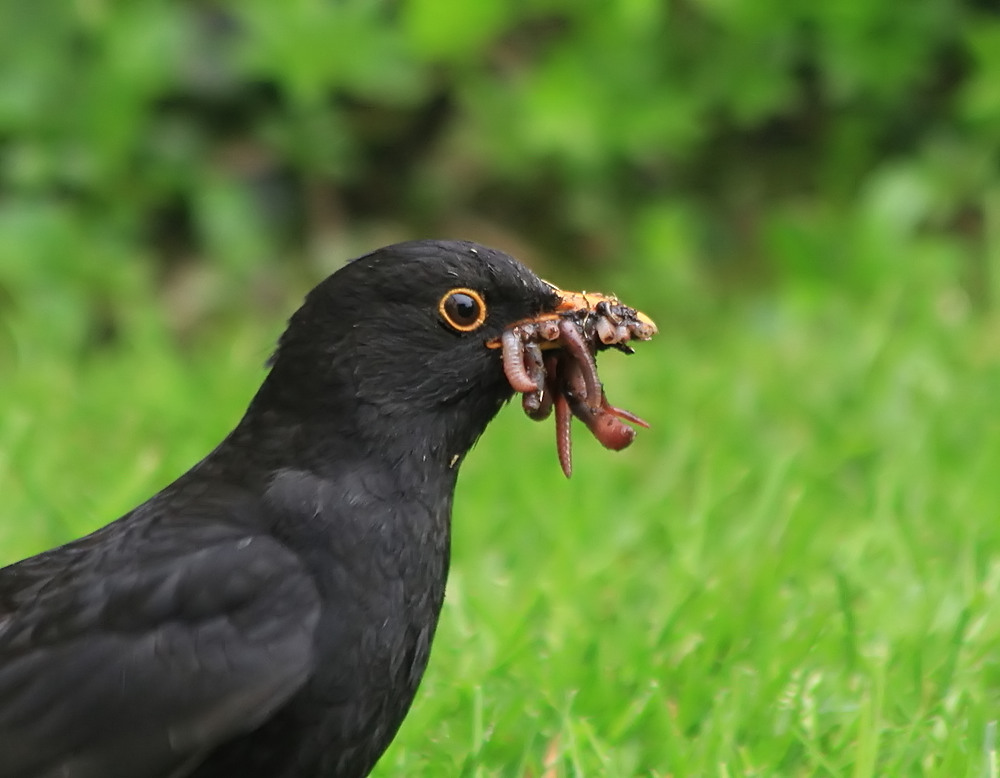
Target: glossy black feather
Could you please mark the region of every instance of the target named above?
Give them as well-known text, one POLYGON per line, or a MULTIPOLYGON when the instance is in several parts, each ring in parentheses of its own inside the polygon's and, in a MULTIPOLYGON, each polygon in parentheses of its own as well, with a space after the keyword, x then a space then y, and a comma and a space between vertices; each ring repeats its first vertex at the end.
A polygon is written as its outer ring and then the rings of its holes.
POLYGON ((269 374, 238 427, 200 464, 134 511, 90 536, 0 570, 0 778, 132 778, 365 776, 397 732, 426 666, 448 575, 451 504, 458 464, 510 393, 497 352, 483 345, 510 323, 555 306, 553 290, 508 256, 468 243, 422 241, 389 247, 350 263, 312 291, 282 337, 269 374), (488 302, 487 322, 475 333, 456 333, 441 320, 437 302, 453 287, 476 288, 488 302))

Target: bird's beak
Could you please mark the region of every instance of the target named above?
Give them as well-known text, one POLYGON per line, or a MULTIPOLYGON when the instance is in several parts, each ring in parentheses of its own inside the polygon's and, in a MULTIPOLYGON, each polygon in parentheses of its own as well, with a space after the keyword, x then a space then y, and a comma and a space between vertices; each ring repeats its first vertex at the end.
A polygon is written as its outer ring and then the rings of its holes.
POLYGON ((522 393, 522 408, 534 420, 545 419, 554 409, 556 417, 557 448, 561 465, 567 477, 571 474, 570 419, 574 416, 584 422, 593 435, 606 447, 618 450, 630 445, 636 431, 629 425, 648 426, 642 419, 629 412, 609 404, 597 372, 595 353, 601 349, 613 347, 631 354, 630 340, 649 340, 658 330, 651 318, 613 297, 597 293, 569 292, 549 284, 555 298, 555 306, 543 314, 511 323, 499 337, 487 341, 487 347, 500 349, 503 371, 512 390, 522 393))
MULTIPOLYGON (((651 338, 658 331, 655 322, 643 312, 626 307, 614 296, 600 293, 567 291, 550 284, 559 301, 554 310, 514 323, 514 327, 530 327, 540 332, 552 331, 552 338, 544 337, 539 339, 538 346, 543 350, 558 348, 561 344, 558 337, 558 324, 561 319, 572 318, 582 321, 589 317, 601 317, 613 322, 616 318, 616 311, 627 310, 627 314, 633 325, 632 336, 644 340, 651 338)), ((493 349, 502 348, 502 338, 496 337, 486 342, 487 347, 493 349)))
MULTIPOLYGON (((598 315, 623 305, 616 297, 597 293, 566 291, 553 287, 561 299, 556 309, 556 314, 569 315, 577 315, 587 313, 598 315)), ((641 311, 631 309, 639 322, 650 330, 650 337, 658 332, 654 321, 641 311)))

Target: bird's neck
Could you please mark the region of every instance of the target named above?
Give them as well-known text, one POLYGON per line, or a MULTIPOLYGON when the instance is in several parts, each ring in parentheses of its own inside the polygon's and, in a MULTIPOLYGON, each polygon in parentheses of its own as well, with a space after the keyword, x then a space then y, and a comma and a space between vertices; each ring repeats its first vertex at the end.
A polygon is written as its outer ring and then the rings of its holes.
POLYGON ((415 402, 383 401, 362 397, 336 386, 329 386, 325 392, 288 392, 289 382, 277 380, 272 372, 252 401, 244 417, 222 447, 230 455, 245 459, 251 457, 265 465, 320 471, 329 468, 339 468, 352 461, 378 461, 416 482, 433 479, 452 483, 459 464, 511 394, 506 382, 444 402, 419 404, 415 402))
POLYGON ((195 470, 203 476, 221 477, 254 491, 266 488, 277 473, 291 470, 311 473, 321 477, 333 477, 357 467, 377 468, 392 475, 398 490, 417 498, 438 499, 453 492, 459 465, 502 403, 494 400, 489 406, 477 409, 471 416, 466 409, 441 407, 440 412, 386 415, 377 407, 361 404, 349 415, 331 412, 327 414, 299 413, 294 409, 270 407, 255 401, 237 427, 195 470))

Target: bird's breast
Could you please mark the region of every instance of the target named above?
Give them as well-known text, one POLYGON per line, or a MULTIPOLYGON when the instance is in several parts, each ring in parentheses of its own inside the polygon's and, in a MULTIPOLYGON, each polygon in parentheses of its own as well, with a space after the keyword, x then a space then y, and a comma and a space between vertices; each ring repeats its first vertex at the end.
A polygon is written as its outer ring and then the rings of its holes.
POLYGON ((428 662, 431 644, 443 601, 449 561, 451 492, 408 494, 388 478, 355 471, 347 483, 296 472, 277 476, 268 490, 268 499, 275 513, 275 534, 298 554, 313 577, 322 601, 322 612, 315 634, 315 668, 303 690, 293 699, 281 718, 296 722, 289 730, 308 734, 309 741, 300 744, 299 757, 316 760, 334 775, 354 774, 342 760, 372 764, 392 739, 411 703, 428 662))

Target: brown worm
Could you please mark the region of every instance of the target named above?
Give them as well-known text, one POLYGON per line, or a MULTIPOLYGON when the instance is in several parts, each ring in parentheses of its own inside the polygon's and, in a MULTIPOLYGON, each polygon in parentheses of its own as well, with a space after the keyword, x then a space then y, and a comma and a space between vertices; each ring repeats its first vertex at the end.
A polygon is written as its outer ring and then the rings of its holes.
POLYGON ((557 372, 558 384, 560 393, 566 396, 574 413, 584 413, 591 403, 588 391, 588 385, 585 375, 585 366, 568 354, 564 354, 559 358, 557 372))
POLYGON ((602 409, 591 417, 590 421, 587 425, 591 432, 605 448, 613 450, 620 450, 631 444, 636 434, 633 428, 625 424, 618 418, 602 409))
POLYGON ((539 388, 528 375, 525 368, 523 352, 523 343, 520 330, 515 326, 504 331, 501 336, 502 354, 502 363, 505 374, 512 388, 518 392, 534 392, 539 388))
POLYGON ((621 339, 618 337, 617 328, 613 323, 607 319, 602 317, 597 319, 594 326, 597 334, 603 344, 612 344, 621 339))
POLYGON ((523 351, 522 356, 526 372, 534 383, 540 392, 543 387, 546 373, 545 372, 543 357, 541 349, 538 343, 533 341, 527 341, 522 344, 523 351))
POLYGON ((558 321, 547 319, 537 323, 537 330, 539 337, 550 342, 558 339, 560 334, 560 330, 558 321))
POLYGON ((555 410, 557 452, 561 468, 567 478, 572 476, 572 457, 571 434, 571 412, 568 400, 562 393, 556 393, 554 402, 555 410))
POLYGON ((540 420, 547 418, 555 409, 556 442, 560 465, 567 478, 572 472, 571 428, 573 416, 578 417, 605 448, 619 450, 627 447, 637 434, 631 425, 649 426, 644 420, 628 411, 609 404, 597 371, 595 352, 610 347, 632 354, 629 340, 647 340, 657 331, 651 320, 615 300, 598 302, 593 309, 562 316, 522 322, 503 332, 500 341, 503 370, 512 388, 522 394, 522 408, 531 419, 540 420))
POLYGON ((604 410, 616 417, 645 428, 649 428, 650 424, 640 417, 626 410, 608 404, 605 397, 604 404, 604 410))
POLYGON ((574 358, 581 371, 586 390, 585 399, 591 407, 597 407, 598 399, 602 393, 595 360, 588 346, 584 341, 575 323, 568 319, 563 319, 560 323, 560 330, 564 346, 574 358))
POLYGON ((551 401, 546 401, 546 371, 541 350, 538 344, 532 341, 527 341, 522 344, 523 348, 523 360, 526 372, 535 384, 537 389, 522 394, 522 406, 526 414, 534 420, 541 420, 547 417, 551 410, 551 401))
POLYGON ((554 400, 560 393, 558 376, 560 371, 559 364, 561 356, 557 353, 552 353, 544 357, 544 368, 545 372, 544 387, 542 393, 541 403, 536 413, 530 417, 536 420, 543 420, 549 416, 553 408, 554 400))
POLYGON ((530 393, 526 393, 522 395, 522 407, 524 411, 532 420, 539 421, 545 420, 551 413, 553 406, 553 396, 551 392, 546 389, 530 393))

